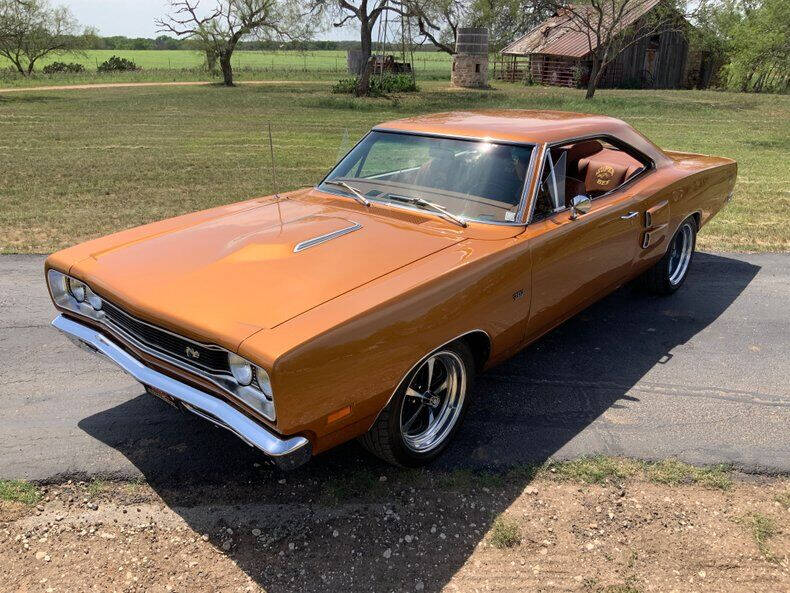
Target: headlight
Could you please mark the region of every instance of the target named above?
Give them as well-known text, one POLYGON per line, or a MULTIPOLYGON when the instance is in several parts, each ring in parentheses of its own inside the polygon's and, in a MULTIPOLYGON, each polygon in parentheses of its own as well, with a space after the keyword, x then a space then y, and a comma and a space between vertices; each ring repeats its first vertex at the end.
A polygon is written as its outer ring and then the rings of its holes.
POLYGON ((270 401, 273 397, 273 392, 269 375, 263 368, 256 366, 256 377, 259 388, 270 401))
POLYGON ((86 285, 80 281, 68 276, 66 280, 69 292, 77 301, 81 303, 85 301, 86 297, 87 290, 88 290, 86 285))
POLYGON ((85 286, 85 291, 86 293, 85 298, 92 308, 97 311, 101 310, 103 303, 101 298, 92 291, 89 287, 85 286))
POLYGON ((253 364, 237 354, 229 353, 228 358, 229 366, 235 380, 242 386, 248 386, 264 394, 270 402, 273 398, 273 392, 270 378, 266 370, 259 366, 253 364))
POLYGON ((64 309, 97 320, 102 320, 104 316, 102 309, 102 299, 97 295, 83 282, 51 268, 47 274, 47 281, 55 304, 64 309))
POLYGON ((234 377, 239 384, 247 386, 251 384, 254 377, 254 372, 252 364, 247 361, 243 358, 233 353, 229 353, 229 366, 234 377))

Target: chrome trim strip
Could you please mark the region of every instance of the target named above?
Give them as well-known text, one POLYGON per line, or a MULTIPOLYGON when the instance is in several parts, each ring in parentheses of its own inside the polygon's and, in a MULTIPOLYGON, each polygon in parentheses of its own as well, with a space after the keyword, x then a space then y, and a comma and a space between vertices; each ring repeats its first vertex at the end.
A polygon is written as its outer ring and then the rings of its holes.
POLYGON ((362 225, 358 223, 353 223, 351 226, 335 231, 314 237, 299 243, 293 248, 293 252, 296 253, 324 243, 349 233, 353 232, 362 228, 362 225))
POLYGON ((105 356, 141 383, 159 389, 183 403, 191 411, 199 411, 199 415, 229 430, 248 443, 268 455, 276 458, 303 453, 303 448, 311 445, 305 437, 300 436, 280 438, 255 421, 221 400, 146 366, 109 339, 97 331, 87 326, 76 322, 62 315, 58 315, 52 322, 53 326, 64 333, 81 347, 86 346, 95 352, 105 356))
POLYGON ((435 352, 443 347, 468 335, 475 333, 481 333, 488 337, 489 345, 493 343, 490 336, 485 330, 478 328, 464 332, 436 347, 419 359, 404 375, 388 399, 386 403, 376 415, 371 425, 371 427, 376 423, 381 413, 390 403, 395 395, 409 375, 415 368, 430 357, 435 352))
POLYGON ((541 146, 536 144, 533 148, 531 155, 530 162, 525 177, 524 185, 518 212, 517 215, 517 223, 522 226, 527 226, 527 221, 524 217, 529 201, 529 190, 533 181, 536 167, 541 146))

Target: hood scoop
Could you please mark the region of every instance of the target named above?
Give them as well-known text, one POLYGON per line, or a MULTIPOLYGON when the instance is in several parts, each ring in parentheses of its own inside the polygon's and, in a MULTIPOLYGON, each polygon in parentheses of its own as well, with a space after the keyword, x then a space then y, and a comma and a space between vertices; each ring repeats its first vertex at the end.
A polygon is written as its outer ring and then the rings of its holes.
POLYGON ((294 247, 293 252, 297 253, 316 246, 347 234, 353 232, 362 228, 362 225, 358 223, 353 223, 348 226, 337 230, 318 235, 300 242, 294 247))

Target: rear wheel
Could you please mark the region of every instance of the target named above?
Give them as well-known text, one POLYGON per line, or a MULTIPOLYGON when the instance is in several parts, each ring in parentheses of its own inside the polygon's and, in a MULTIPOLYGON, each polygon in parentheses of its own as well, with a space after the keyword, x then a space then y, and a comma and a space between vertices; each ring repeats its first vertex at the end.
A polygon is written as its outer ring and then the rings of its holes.
POLYGON ((371 428, 360 440, 369 451, 393 464, 405 466, 417 466, 428 462, 437 457, 448 444, 460 425, 469 402, 469 396, 475 368, 472 353, 465 343, 459 342, 441 348, 422 361, 408 376, 371 428))
POLYGON ((697 225, 694 217, 690 217, 683 222, 674 236, 665 255, 651 268, 644 273, 640 279, 643 286, 651 292, 657 294, 666 295, 674 293, 685 282, 694 253, 696 242, 697 225))

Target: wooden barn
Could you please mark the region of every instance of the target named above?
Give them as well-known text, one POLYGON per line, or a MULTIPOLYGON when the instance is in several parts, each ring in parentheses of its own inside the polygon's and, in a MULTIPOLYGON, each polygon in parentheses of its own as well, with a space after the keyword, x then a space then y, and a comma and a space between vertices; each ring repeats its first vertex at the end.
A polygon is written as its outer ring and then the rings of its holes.
MULTIPOLYGON (((592 57, 596 36, 590 31, 586 31, 564 10, 560 10, 522 37, 505 47, 501 52, 501 59, 495 70, 495 78, 515 81, 529 78, 534 84, 574 87, 587 86, 592 65, 592 57)), ((606 66, 599 87, 606 88, 660 88, 664 89, 687 88, 692 77, 689 72, 688 43, 681 29, 689 24, 683 20, 680 26, 637 39, 606 66)), ((635 6, 621 24, 621 35, 626 35, 655 9, 662 0, 646 0, 635 6)))

